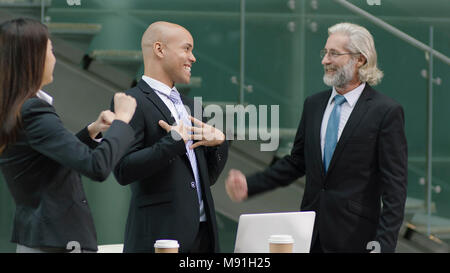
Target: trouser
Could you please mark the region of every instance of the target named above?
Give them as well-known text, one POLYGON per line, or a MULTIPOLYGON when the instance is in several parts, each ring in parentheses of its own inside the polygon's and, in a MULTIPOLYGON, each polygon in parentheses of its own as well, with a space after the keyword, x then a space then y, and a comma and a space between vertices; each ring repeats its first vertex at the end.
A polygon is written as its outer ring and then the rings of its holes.
POLYGON ((188 252, 193 253, 211 253, 215 251, 212 247, 211 240, 212 236, 210 236, 208 228, 208 222, 200 222, 199 229, 196 238, 192 247, 190 251, 188 252))

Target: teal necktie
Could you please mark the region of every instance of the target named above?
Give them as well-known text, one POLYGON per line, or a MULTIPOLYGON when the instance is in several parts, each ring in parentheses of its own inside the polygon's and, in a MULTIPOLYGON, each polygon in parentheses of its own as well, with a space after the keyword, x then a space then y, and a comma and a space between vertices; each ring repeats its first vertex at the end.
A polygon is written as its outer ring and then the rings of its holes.
POLYGON ((324 162, 325 172, 327 172, 328 168, 336 146, 337 142, 339 125, 340 121, 341 106, 346 100, 344 96, 340 95, 336 95, 333 99, 335 104, 328 121, 326 132, 324 150, 324 162))

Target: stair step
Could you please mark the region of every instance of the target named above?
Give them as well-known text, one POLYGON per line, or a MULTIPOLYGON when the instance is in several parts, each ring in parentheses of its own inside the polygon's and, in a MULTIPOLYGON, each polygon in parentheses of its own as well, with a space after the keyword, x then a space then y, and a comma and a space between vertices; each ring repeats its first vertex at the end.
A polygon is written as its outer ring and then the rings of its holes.
MULTIPOLYGON (((42 5, 41 0, 0 0, 0 7, 3 8, 41 8, 42 5)), ((51 0, 43 0, 43 4, 45 8, 51 6, 51 0)))
POLYGON ((127 62, 140 63, 143 61, 142 58, 142 52, 137 50, 93 50, 89 55, 89 57, 95 60, 99 60, 105 62, 127 62))
POLYGON ((46 24, 49 30, 52 34, 70 34, 91 35, 95 35, 99 33, 103 27, 99 24, 79 23, 48 23, 46 24))
MULTIPOLYGON (((435 235, 442 239, 450 239, 450 219, 433 215, 430 215, 430 233, 435 235)), ((416 213, 410 221, 410 224, 414 225, 416 231, 422 233, 427 234, 427 228, 428 215, 424 213, 416 213)))

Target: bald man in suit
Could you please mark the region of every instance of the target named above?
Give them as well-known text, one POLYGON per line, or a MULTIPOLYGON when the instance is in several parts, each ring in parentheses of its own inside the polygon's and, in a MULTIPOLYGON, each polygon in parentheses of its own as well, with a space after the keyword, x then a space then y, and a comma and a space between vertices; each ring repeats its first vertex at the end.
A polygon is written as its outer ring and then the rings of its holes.
POLYGON ((136 86, 125 93, 135 98, 137 102, 136 113, 130 123, 136 133, 136 141, 128 152, 116 166, 114 174, 120 184, 130 185, 132 193, 125 234, 124 252, 154 252, 154 242, 159 239, 174 239, 179 241, 181 252, 218 252, 219 248, 215 210, 210 188, 216 181, 224 167, 227 158, 228 148, 224 134, 219 130, 207 124, 205 120, 199 120, 189 116, 186 107, 194 114, 194 100, 180 94, 176 88, 174 83, 189 83, 192 65, 197 60, 193 54, 194 41, 192 35, 182 26, 167 22, 155 22, 148 27, 142 38, 142 47, 145 69, 144 74, 136 86))

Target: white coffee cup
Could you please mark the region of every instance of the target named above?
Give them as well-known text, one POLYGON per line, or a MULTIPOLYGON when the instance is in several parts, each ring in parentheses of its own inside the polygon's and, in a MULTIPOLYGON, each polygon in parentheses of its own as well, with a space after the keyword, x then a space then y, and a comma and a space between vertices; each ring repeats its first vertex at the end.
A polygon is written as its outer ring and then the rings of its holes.
POLYGON ((293 251, 294 240, 292 236, 290 235, 282 234, 278 234, 276 235, 271 235, 269 238, 269 249, 270 253, 292 253, 293 251))
POLYGON ((165 239, 163 240, 157 240, 154 245, 155 251, 155 253, 178 253, 179 245, 177 240, 169 240, 165 239))

